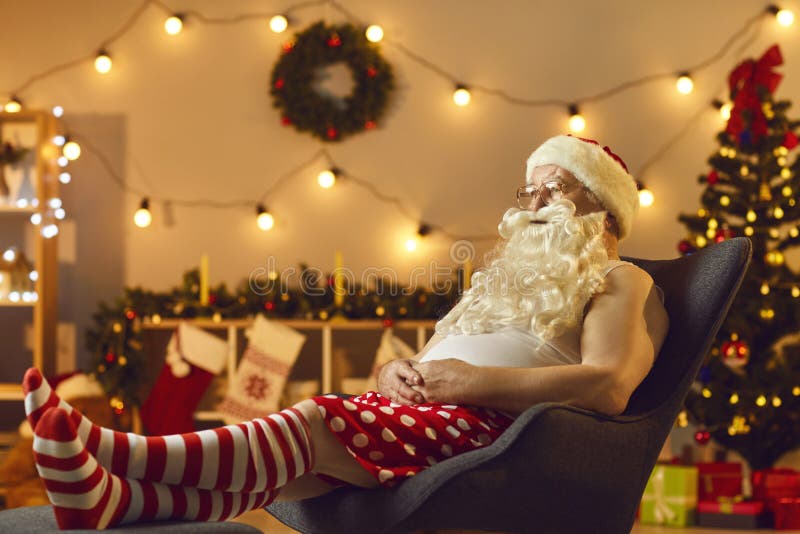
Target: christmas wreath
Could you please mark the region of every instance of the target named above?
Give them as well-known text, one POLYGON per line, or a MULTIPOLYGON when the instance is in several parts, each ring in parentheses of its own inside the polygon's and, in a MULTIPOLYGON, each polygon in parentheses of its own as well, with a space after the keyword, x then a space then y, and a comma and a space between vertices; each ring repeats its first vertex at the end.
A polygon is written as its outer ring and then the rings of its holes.
POLYGON ((375 128, 384 114, 390 94, 394 87, 394 78, 391 67, 380 55, 375 44, 368 42, 364 32, 349 24, 328 26, 323 22, 318 22, 296 35, 294 40, 283 45, 284 52, 272 70, 270 93, 274 97, 273 106, 281 111, 283 125, 293 125, 298 131, 306 131, 325 141, 338 141, 349 135, 375 128), (351 70, 354 82, 354 88, 351 94, 344 98, 335 98, 320 94, 313 86, 314 79, 319 69, 343 61, 351 70))

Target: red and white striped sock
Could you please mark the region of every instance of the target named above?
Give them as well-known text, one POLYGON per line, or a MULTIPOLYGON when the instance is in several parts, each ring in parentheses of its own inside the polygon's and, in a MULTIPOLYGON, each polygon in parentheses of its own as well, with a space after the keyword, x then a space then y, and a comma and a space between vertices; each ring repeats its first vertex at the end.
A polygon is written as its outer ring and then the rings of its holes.
POLYGON ((112 526, 131 522, 168 519, 184 519, 202 521, 223 521, 237 516, 249 510, 266 506, 277 496, 278 490, 246 494, 199 489, 120 478, 101 467, 80 441, 75 424, 64 409, 56 407, 44 412, 36 426, 33 447, 37 470, 45 485, 49 499, 53 504, 58 525, 62 529, 91 528, 103 529, 112 526))
POLYGON ((32 426, 52 407, 60 407, 67 412, 77 428, 78 436, 90 454, 96 458, 99 464, 118 476, 169 484, 177 484, 199 488, 238 492, 257 492, 280 487, 310 471, 313 467, 314 456, 309 425, 302 413, 292 407, 269 416, 242 423, 193 433, 148 437, 116 431, 98 426, 58 397, 37 369, 30 368, 23 379, 26 413, 32 426))

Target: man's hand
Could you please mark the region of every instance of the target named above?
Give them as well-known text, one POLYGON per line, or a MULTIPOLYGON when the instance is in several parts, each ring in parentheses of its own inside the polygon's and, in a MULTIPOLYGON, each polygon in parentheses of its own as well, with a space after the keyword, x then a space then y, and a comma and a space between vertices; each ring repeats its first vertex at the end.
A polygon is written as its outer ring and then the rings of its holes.
POLYGON ((423 395, 412 389, 411 385, 420 385, 424 383, 421 374, 414 369, 418 365, 415 360, 407 359, 397 359, 389 362, 381 368, 378 378, 378 390, 383 396, 388 398, 392 401, 404 405, 411 405, 420 403, 425 401, 423 395))
POLYGON ((414 367, 422 376, 422 384, 412 386, 414 390, 422 394, 427 402, 436 402, 458 404, 468 404, 469 391, 477 374, 478 368, 459 359, 450 358, 441 360, 434 360, 418 364, 414 367))

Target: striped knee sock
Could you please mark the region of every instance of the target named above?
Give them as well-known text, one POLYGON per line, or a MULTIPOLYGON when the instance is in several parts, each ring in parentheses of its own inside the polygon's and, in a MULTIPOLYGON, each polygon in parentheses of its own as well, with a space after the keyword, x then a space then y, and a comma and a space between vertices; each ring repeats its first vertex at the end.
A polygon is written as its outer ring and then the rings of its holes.
POLYGON ((99 464, 118 476, 169 484, 177 484, 199 488, 239 492, 257 492, 280 487, 310 471, 313 467, 314 457, 308 422, 298 410, 290 408, 264 418, 204 431, 166 436, 145 437, 136 434, 119 432, 96 425, 56 395, 37 369, 30 368, 23 379, 26 413, 32 426, 52 407, 60 407, 66 411, 77 428, 78 435, 89 453, 96 458, 99 464))
POLYGON ((37 469, 44 482, 49 498, 53 504, 58 525, 62 529, 91 528, 103 529, 111 526, 133 522, 166 519, 183 519, 203 521, 224 521, 252 509, 265 506, 275 499, 277 490, 246 494, 197 489, 121 478, 103 469, 87 451, 79 439, 76 426, 65 410, 57 407, 44 412, 35 429, 33 448, 37 469))

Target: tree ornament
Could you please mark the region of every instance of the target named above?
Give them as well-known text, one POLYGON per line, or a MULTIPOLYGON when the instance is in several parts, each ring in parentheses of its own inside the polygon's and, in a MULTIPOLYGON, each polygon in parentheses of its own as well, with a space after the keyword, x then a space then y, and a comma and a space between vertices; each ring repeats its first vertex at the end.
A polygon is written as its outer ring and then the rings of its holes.
POLYGON ((678 248, 679 252, 684 255, 689 254, 695 251, 695 249, 691 244, 689 241, 684 239, 679 243, 678 248))
POLYGON ((794 148, 798 145, 798 137, 795 133, 791 131, 787 131, 784 135, 783 141, 781 145, 790 150, 794 148))
POLYGON ((713 185, 717 184, 719 180, 719 176, 716 170, 713 170, 707 174, 707 182, 709 185, 713 185))
POLYGON ((694 438, 698 445, 705 446, 709 442, 710 438, 710 433, 706 430, 699 430, 695 433, 694 438))
POLYGON ((374 128, 385 114, 390 94, 394 88, 394 77, 391 65, 382 58, 376 45, 367 40, 364 32, 351 24, 328 26, 323 22, 317 22, 295 36, 295 40, 283 45, 284 54, 280 56, 272 71, 270 89, 273 100, 273 106, 279 109, 283 125, 292 125, 299 131, 309 132, 313 136, 325 141, 339 141, 351 135, 374 128), (354 82, 354 88, 350 95, 340 98, 321 94, 313 85, 319 70, 337 63, 344 63, 350 68, 354 82))
POLYGON ((394 323, 392 319, 388 318, 387 318, 382 321, 382 323, 384 328, 388 328, 393 326, 394 323))
POLYGON ((759 201, 771 201, 772 199, 771 189, 768 182, 762 181, 759 188, 759 201))

